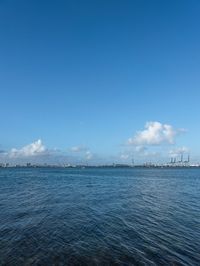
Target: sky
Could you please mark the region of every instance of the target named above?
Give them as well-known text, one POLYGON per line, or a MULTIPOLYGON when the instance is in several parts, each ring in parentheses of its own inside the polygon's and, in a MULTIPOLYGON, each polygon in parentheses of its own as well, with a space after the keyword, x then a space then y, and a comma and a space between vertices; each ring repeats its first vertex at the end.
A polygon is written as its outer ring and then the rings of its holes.
POLYGON ((171 156, 190 153, 192 161, 200 161, 200 125, 199 121, 200 107, 200 15, 200 2, 196 0, 158 0, 129 0, 123 1, 115 0, 75 1, 13 0, 0 0, 0 161, 67 162, 82 162, 95 163, 118 162, 130 163, 133 157, 136 162, 153 161, 168 161, 171 156))

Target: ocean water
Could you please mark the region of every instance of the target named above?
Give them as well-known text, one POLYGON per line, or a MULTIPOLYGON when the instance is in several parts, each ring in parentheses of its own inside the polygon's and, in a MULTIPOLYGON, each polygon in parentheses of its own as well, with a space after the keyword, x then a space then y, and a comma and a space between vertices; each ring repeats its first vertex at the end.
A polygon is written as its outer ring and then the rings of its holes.
POLYGON ((146 265, 200 265, 200 169, 38 169, 0 169, 0 265, 146 265))

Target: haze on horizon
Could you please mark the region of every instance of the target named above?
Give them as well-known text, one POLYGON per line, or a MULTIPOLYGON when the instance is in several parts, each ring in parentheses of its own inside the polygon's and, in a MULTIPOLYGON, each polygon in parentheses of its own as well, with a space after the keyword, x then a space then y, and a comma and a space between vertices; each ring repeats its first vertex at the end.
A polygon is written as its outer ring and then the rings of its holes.
POLYGON ((0 104, 1 108, 0 117, 1 122, 0 139, 0 162, 81 162, 96 163, 119 162, 130 163, 133 156, 138 162, 147 161, 166 162, 172 157, 190 154, 194 162, 200 162, 199 125, 198 121, 200 110, 200 77, 199 73, 200 65, 200 2, 196 0, 191 2, 186 0, 164 1, 153 0, 131 1, 39 1, 11 0, 0 2, 0 104))

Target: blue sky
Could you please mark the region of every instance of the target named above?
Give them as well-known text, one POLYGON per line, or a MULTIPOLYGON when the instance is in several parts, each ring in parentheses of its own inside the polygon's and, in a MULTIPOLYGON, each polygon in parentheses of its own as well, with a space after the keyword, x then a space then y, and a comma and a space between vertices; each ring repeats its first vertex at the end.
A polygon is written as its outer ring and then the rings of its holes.
POLYGON ((200 2, 180 0, 170 1, 117 1, 45 1, 41 0, 21 1, 1 0, 0 5, 0 147, 3 156, 9 157, 13 147, 17 150, 14 157, 25 157, 23 147, 36 142, 36 152, 30 153, 33 158, 44 156, 43 152, 48 150, 48 158, 69 158, 74 161, 78 158, 97 161, 116 160, 130 161, 132 154, 139 160, 146 160, 157 154, 155 160, 168 158, 171 150, 184 149, 196 160, 200 160, 199 124, 200 74, 200 2), (137 132, 142 133, 148 122, 158 122, 162 125, 155 133, 161 142, 143 140, 140 144, 127 140, 137 138, 137 132), (164 124, 172 126, 173 142, 163 136, 164 124))

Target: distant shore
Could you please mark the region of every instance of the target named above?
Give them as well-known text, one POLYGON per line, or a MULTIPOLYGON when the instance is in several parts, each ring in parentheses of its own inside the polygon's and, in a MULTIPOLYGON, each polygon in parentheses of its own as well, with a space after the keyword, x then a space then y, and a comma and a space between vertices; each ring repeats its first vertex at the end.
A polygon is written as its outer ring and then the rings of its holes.
POLYGON ((96 168, 103 169, 101 168, 118 169, 170 169, 195 168, 200 168, 200 166, 199 164, 189 165, 174 165, 166 164, 168 165, 151 164, 131 165, 122 164, 104 165, 58 165, 46 164, 42 165, 38 164, 30 165, 31 164, 23 165, 7 165, 1 164, 0 167, 0 169, 4 169, 24 168, 49 168, 54 168, 73 169, 87 169, 96 168))

